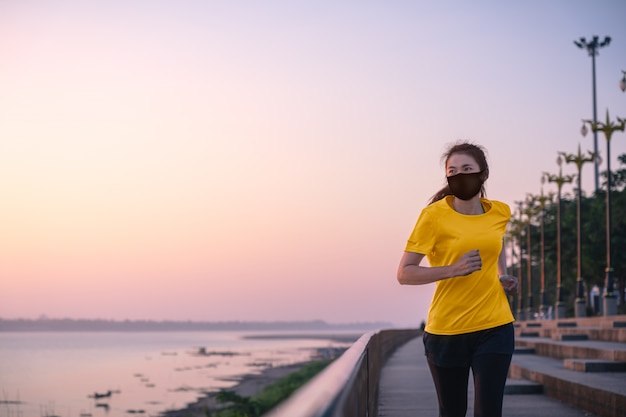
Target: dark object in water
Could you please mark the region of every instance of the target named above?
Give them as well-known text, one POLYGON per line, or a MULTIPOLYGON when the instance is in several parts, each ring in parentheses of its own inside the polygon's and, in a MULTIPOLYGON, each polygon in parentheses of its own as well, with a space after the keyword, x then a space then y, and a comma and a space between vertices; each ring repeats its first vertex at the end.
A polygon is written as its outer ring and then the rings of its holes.
POLYGON ((95 392, 93 396, 93 398, 98 399, 103 398, 107 398, 111 397, 113 391, 109 390, 105 393, 99 393, 95 392))

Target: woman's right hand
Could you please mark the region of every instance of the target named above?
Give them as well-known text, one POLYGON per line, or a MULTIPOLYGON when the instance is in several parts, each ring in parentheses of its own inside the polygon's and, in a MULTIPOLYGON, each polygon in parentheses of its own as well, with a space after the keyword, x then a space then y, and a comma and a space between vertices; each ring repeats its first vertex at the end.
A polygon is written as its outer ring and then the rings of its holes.
POLYGON ((457 261, 454 265, 455 276, 465 276, 477 271, 481 270, 482 266, 482 261, 479 254, 479 250, 472 250, 462 255, 457 261))

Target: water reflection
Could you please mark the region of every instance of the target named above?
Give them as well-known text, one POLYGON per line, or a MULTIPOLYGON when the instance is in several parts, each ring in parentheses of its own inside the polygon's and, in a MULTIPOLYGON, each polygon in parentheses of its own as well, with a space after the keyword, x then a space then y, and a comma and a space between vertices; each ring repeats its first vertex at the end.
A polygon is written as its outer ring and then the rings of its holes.
POLYGON ((0 417, 119 417, 131 415, 146 415, 155 416, 167 410, 181 409, 207 392, 232 386, 241 375, 258 371, 268 366, 279 366, 307 360, 317 347, 326 347, 334 344, 326 340, 251 340, 241 339, 241 333, 229 332, 187 332, 153 333, 0 333, 0 396, 0 417))

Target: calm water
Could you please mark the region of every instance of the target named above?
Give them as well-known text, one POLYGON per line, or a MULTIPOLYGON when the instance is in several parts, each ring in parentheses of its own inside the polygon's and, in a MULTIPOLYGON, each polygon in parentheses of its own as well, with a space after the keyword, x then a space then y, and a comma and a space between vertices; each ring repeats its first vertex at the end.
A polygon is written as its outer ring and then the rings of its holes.
POLYGON ((183 408, 206 392, 231 387, 239 376, 260 371, 269 365, 276 366, 308 360, 318 347, 345 346, 349 344, 317 339, 244 339, 243 335, 264 334, 260 332, 92 332, 0 332, 0 417, 101 417, 156 416, 167 410, 183 408), (113 394, 108 398, 94 398, 94 393, 105 393, 110 390, 113 394), (197 355, 199 347, 205 347, 207 355, 197 355))

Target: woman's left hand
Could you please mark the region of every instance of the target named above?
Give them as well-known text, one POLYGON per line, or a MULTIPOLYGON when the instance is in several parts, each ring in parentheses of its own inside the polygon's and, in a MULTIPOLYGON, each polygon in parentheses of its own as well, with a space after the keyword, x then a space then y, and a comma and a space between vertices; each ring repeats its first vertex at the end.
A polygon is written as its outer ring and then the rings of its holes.
POLYGON ((516 295, 518 292, 518 280, 516 277, 509 275, 501 275, 499 278, 501 284, 504 290, 507 295, 516 295))

